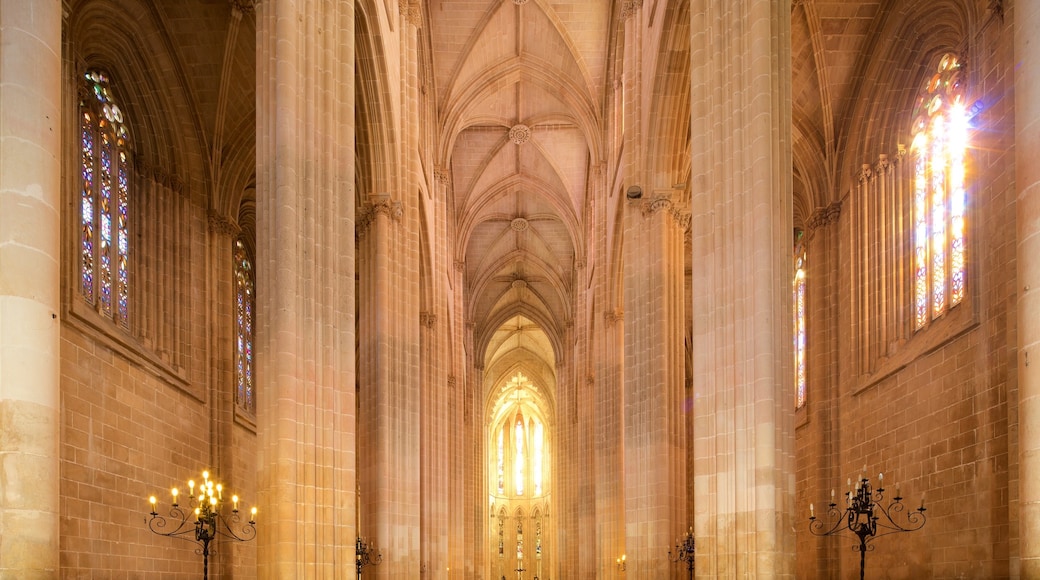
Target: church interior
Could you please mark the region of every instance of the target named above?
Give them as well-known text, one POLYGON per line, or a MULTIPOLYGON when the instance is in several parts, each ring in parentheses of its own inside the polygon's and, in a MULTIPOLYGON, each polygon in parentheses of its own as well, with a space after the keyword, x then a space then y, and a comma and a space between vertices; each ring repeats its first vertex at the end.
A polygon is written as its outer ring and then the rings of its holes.
POLYGON ((451 579, 878 578, 1040 578, 1040 2, 1017 0, 0 0, 0 577, 6 578, 451 579))

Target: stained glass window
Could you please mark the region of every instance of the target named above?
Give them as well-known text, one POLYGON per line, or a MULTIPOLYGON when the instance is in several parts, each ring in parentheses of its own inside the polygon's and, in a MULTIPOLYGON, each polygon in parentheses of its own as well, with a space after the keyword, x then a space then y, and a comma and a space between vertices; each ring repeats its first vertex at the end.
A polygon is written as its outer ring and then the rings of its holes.
POLYGON ((79 251, 80 291, 84 300, 106 317, 111 318, 126 329, 129 325, 129 205, 130 201, 129 134, 121 109, 111 94, 108 76, 101 71, 88 71, 84 77, 88 95, 81 100, 80 236, 79 251))
POLYGON ((253 316, 255 300, 254 287, 254 275, 251 261, 243 241, 239 239, 235 242, 234 261, 236 292, 236 364, 237 380, 236 403, 240 408, 254 415, 256 406, 253 378, 253 316))
POLYGON ((532 466, 534 485, 534 496, 542 496, 542 468, 543 456, 544 434, 543 425, 539 422, 535 421, 533 431, 533 457, 532 466))
POLYGON ((504 475, 504 464, 505 460, 504 441, 505 430, 500 430, 498 434, 497 448, 498 452, 497 469, 498 491, 499 495, 504 494, 504 486, 505 482, 504 475))
MULTIPOLYGON (((801 408, 806 402, 806 275, 805 271, 806 261, 806 254, 804 245, 799 241, 796 245, 794 256, 793 301, 794 309, 794 357, 796 400, 796 408, 801 408)), ((801 238, 801 231, 797 237, 801 238)))
POLYGON ((945 313, 964 299, 966 279, 965 215, 966 200, 965 159, 968 142, 968 113, 965 102, 961 65, 955 55, 947 54, 941 59, 936 73, 930 77, 919 99, 914 115, 911 151, 913 167, 913 276, 914 330, 922 329, 931 320, 945 313))
POLYGON ((524 444, 525 440, 524 429, 524 422, 522 416, 518 410, 514 428, 516 441, 516 452, 514 456, 514 469, 515 491, 517 496, 522 496, 524 492, 524 444))

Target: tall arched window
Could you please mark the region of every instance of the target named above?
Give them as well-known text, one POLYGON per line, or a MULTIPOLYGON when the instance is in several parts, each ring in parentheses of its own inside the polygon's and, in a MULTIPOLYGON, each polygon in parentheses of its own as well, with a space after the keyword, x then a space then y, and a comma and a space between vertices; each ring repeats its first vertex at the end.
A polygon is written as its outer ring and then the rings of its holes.
POLYGON ((255 414, 256 406, 253 379, 253 316, 255 300, 254 287, 254 275, 251 260, 243 241, 239 239, 235 241, 234 261, 236 292, 236 357, 237 387, 235 400, 239 408, 251 414, 255 414))
POLYGON ((520 496, 524 495, 525 463, 525 427, 523 417, 518 409, 514 423, 515 441, 514 466, 514 483, 516 495, 520 496))
POLYGON ((798 232, 794 254, 793 296, 794 314, 794 339, 796 408, 801 408, 806 402, 806 295, 806 279, 805 268, 806 254, 805 247, 801 240, 801 232, 798 232))
POLYGON ((937 72, 931 76, 923 90, 914 113, 911 153, 913 166, 913 293, 914 307, 913 328, 918 330, 962 301, 965 295, 966 274, 965 221, 966 194, 965 185, 965 158, 968 145, 968 113, 966 109, 960 64, 954 55, 946 54, 940 61, 937 72))
POLYGON ((130 171, 129 133, 121 109, 111 94, 107 75, 99 71, 88 71, 85 75, 86 93, 80 103, 81 125, 80 263, 81 293, 86 302, 124 328, 129 328, 129 267, 128 263, 129 245, 128 224, 131 180, 130 171))

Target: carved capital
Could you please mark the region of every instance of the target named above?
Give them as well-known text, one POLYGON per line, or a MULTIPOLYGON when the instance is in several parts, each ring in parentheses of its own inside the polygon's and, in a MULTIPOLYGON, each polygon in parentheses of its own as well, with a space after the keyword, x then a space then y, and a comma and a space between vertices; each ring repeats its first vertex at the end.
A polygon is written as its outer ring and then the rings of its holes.
POLYGON ((252 14, 255 10, 254 0, 229 0, 232 10, 233 16, 236 12, 239 14, 252 14))
POLYGON ((583 259, 577 259, 579 260, 575 260, 574 265, 575 270, 582 270, 586 268, 587 264, 585 260, 583 259))
POLYGON ((625 21, 637 13, 642 7, 642 0, 622 0, 621 19, 625 21))
POLYGON ((879 158, 878 162, 876 166, 876 170, 879 175, 883 175, 887 173, 891 165, 887 154, 879 154, 879 158))
POLYGON ((421 327, 432 330, 436 323, 436 315, 428 312, 420 312, 420 323, 421 327))
POLYGON ((807 237, 811 238, 815 231, 828 226, 837 222, 840 216, 841 210, 841 205, 838 201, 823 208, 817 208, 806 222, 807 237))
POLYGON ((434 178, 437 183, 441 185, 447 186, 449 183, 449 172, 447 168, 439 165, 435 166, 434 173, 434 178))
POLYGON ((449 374, 447 378, 447 385, 449 390, 453 392, 456 390, 457 384, 457 380, 454 374, 449 374))
POLYGON ((410 24, 418 28, 421 28, 421 11, 419 5, 413 0, 400 0, 399 5, 399 11, 402 21, 410 24))
POLYGON ((370 225, 382 214, 394 222, 399 222, 403 214, 403 206, 401 202, 392 200, 389 196, 379 196, 375 201, 364 204, 364 205, 359 213, 357 227, 358 235, 363 236, 368 230, 370 225))
POLYGON ((652 199, 642 201, 640 205, 641 212, 644 218, 650 217, 662 211, 671 210, 672 202, 670 198, 664 197, 657 197, 652 199))
POLYGON ((461 260, 456 260, 454 263, 454 267, 456 271, 463 272, 465 269, 465 261, 461 260))
POLYGON ((241 231, 240 227, 232 220, 210 209, 207 218, 209 229, 212 233, 229 237, 234 237, 241 231))
POLYGON ((678 227, 685 232, 690 232, 691 226, 692 216, 690 212, 681 210, 675 207, 671 207, 669 211, 670 215, 675 221, 678 227))
POLYGON ((861 164, 861 170, 858 176, 859 181, 862 182, 870 180, 873 176, 873 167, 869 164, 861 164))
POLYGON ((623 321, 623 311, 616 309, 604 312, 604 319, 608 326, 613 326, 616 322, 623 321))

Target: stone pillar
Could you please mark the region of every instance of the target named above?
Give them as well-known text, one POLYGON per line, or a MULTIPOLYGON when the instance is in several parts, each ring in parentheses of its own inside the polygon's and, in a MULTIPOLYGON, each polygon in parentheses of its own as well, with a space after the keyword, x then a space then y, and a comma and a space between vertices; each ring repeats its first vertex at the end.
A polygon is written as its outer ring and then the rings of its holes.
POLYGON ((59 206, 61 111, 61 2, 54 0, 35 2, 0 0, 0 213, 0 471, 0 578, 55 578, 59 569, 59 443, 60 421, 59 376, 60 229, 59 206))
MULTIPOLYGON (((803 523, 809 503, 814 503, 821 514, 830 497, 830 490, 845 482, 840 478, 838 450, 841 444, 838 423, 840 401, 838 378, 840 296, 839 289, 841 254, 839 219, 842 205, 836 202, 826 207, 817 209, 807 221, 805 238, 806 264, 807 339, 812 348, 808 350, 807 375, 812 378, 804 407, 796 412, 799 425, 808 422, 801 430, 798 451, 799 479, 806 472, 806 480, 800 489, 796 509, 803 523)), ((799 560, 798 567, 799 577, 825 576, 838 573, 840 543, 823 540, 810 534, 804 523, 797 527, 799 560)))
POLYGON ((626 201, 624 212, 624 366, 623 423, 625 543, 628 569, 639 577, 669 578, 674 566, 665 556, 679 534, 690 526, 686 519, 686 449, 683 404, 685 386, 684 319, 684 226, 673 211, 671 200, 663 196, 648 199, 626 201))
POLYGON ((694 269, 692 282, 693 344, 695 515, 698 577, 710 578, 791 578, 794 574, 794 414, 791 289, 792 220, 791 183, 790 3, 786 0, 691 0, 692 244, 694 269))
POLYGON ((1018 363, 1020 447, 1020 494, 1019 535, 1022 578, 1040 578, 1040 258, 1040 183, 1040 166, 1035 162, 1040 155, 1040 77, 1037 73, 1040 59, 1040 2, 1017 2, 1014 9, 1015 99, 1015 141, 1017 249, 1017 271, 1018 293, 1017 313, 1019 358, 1018 363))
POLYGON ((349 0, 264 0, 257 5, 257 292, 256 351, 259 515, 258 520, 258 578, 342 578, 353 562, 356 527, 355 410, 355 346, 354 3, 349 0))

